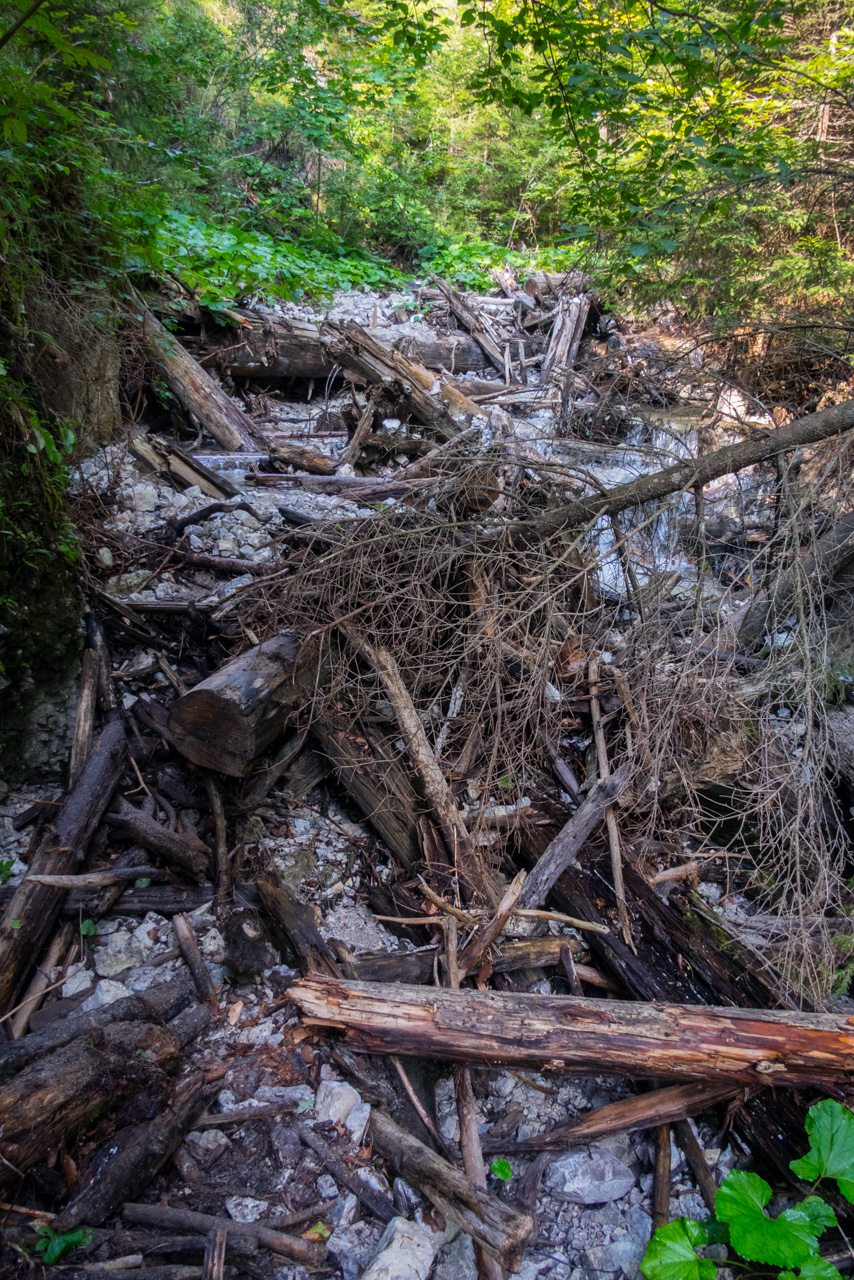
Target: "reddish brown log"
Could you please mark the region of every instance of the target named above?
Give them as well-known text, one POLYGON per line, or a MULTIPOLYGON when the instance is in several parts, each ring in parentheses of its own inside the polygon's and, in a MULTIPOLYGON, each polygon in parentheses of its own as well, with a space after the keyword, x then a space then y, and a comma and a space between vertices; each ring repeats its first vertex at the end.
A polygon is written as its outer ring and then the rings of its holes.
POLYGON ((817 1014, 698 1006, 658 1005, 486 991, 437 989, 427 994, 422 988, 314 979, 296 981, 288 995, 303 1012, 306 1023, 333 1026, 346 1032, 348 1044, 367 1051, 443 1058, 464 1062, 546 1068, 577 1068, 646 1077, 723 1079, 754 1086, 761 1082, 788 1085, 848 1083, 854 1078, 854 1019, 844 1014, 817 1014))

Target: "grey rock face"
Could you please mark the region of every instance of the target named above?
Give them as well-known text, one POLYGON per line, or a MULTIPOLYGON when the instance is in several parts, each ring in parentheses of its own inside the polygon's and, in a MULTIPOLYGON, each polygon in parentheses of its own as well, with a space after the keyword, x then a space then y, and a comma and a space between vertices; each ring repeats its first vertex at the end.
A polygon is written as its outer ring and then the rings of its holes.
POLYGON ((547 1176, 547 1186, 552 1195, 572 1203, 589 1205, 606 1203, 622 1199, 635 1185, 635 1176, 623 1162, 609 1154, 589 1154, 584 1151, 573 1151, 554 1162, 547 1176))

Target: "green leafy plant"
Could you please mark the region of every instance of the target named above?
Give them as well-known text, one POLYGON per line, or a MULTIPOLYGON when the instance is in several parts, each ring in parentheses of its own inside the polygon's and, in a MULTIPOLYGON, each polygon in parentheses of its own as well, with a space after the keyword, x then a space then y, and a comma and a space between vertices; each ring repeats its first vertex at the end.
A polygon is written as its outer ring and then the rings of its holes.
POLYGON ((62 1233, 56 1233, 48 1224, 40 1224, 35 1227, 38 1238, 35 1247, 45 1265, 54 1265, 74 1248, 87 1248, 92 1242, 92 1232, 87 1228, 81 1227, 62 1233))
POLYGON ((509 1182, 512 1177, 512 1169, 510 1163, 506 1160, 502 1158, 498 1158, 491 1163, 490 1170, 493 1175, 502 1181, 509 1182))
POLYGON ((97 932, 96 922, 90 919, 84 919, 80 925, 80 932, 82 936, 89 937, 95 936, 97 932))
MULTIPOLYGON (((837 1222, 834 1212, 824 1200, 813 1194, 772 1218, 765 1212, 773 1193, 767 1182, 752 1172, 732 1171, 716 1193, 715 1216, 699 1221, 680 1217, 657 1230, 651 1240, 640 1268, 647 1280, 714 1280, 718 1262, 697 1252, 715 1244, 726 1244, 745 1261, 798 1270, 779 1271, 778 1280, 833 1280, 841 1274, 819 1254, 819 1237, 837 1222)), ((804 1125, 811 1144, 805 1156, 790 1163, 796 1176, 816 1185, 826 1178, 834 1179, 842 1195, 854 1204, 854 1112, 830 1099, 811 1107, 804 1125)))
POLYGON ((5 884, 9 881, 13 873, 13 868, 15 864, 15 859, 7 859, 5 860, 0 860, 0 883, 5 884))

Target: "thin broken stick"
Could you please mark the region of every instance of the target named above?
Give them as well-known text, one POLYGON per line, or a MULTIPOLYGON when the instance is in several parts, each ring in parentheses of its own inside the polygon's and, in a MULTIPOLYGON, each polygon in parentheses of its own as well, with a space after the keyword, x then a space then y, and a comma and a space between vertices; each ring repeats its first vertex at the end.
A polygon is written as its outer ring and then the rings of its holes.
MULTIPOLYGON (((609 806, 604 816, 608 835, 611 858, 612 876, 623 940, 635 952, 626 902, 619 831, 613 806, 609 806)), ((599 701, 599 664, 597 658, 591 658, 589 666, 590 707, 597 755, 600 779, 606 779, 611 775, 599 701)))

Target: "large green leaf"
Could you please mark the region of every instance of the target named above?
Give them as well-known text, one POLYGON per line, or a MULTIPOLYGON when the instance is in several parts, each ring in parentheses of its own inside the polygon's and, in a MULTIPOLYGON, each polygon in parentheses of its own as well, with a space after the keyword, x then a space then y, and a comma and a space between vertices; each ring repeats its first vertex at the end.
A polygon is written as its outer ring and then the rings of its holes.
POLYGON ((781 1272, 777 1280, 841 1280, 841 1273, 826 1259, 816 1256, 801 1267, 799 1277, 790 1271, 781 1272))
POLYGON ((647 1280, 713 1280, 717 1268, 712 1260, 699 1258, 695 1250, 709 1243, 709 1236, 704 1224, 687 1218, 679 1218, 658 1229, 650 1241, 641 1266, 641 1271, 647 1280))
POLYGON ((802 1266, 817 1254, 817 1236, 824 1228, 812 1220, 810 1214, 800 1209, 787 1209, 775 1219, 770 1219, 763 1210, 773 1196, 770 1186, 756 1174, 736 1170, 728 1176, 718 1191, 716 1201, 716 1217, 729 1223, 731 1244, 745 1259, 784 1266, 793 1265, 802 1266))
POLYGON ((806 1132, 810 1139, 810 1148, 805 1156, 792 1162, 790 1167, 796 1175, 810 1181, 816 1181, 823 1177, 833 1178, 838 1182, 839 1189, 848 1201, 854 1203, 854 1113, 834 1100, 825 1100, 810 1108, 805 1123, 806 1132))

